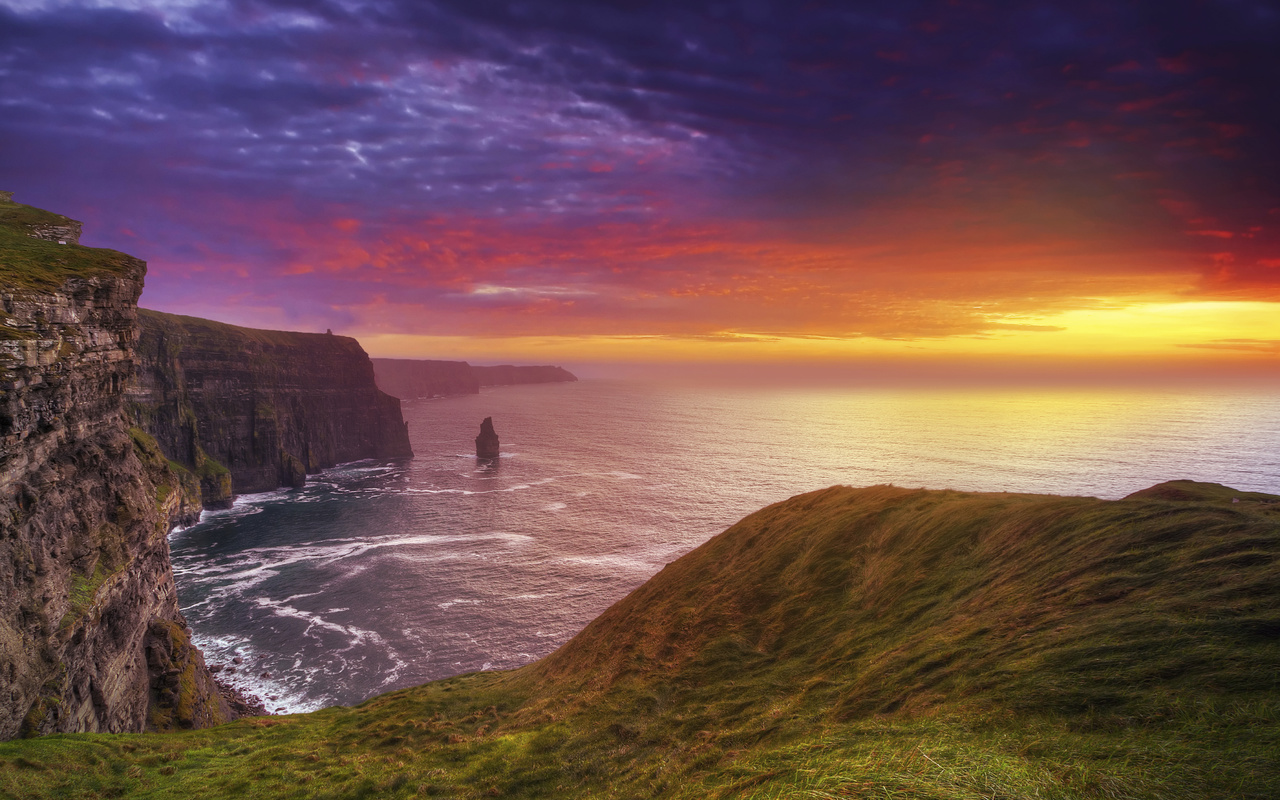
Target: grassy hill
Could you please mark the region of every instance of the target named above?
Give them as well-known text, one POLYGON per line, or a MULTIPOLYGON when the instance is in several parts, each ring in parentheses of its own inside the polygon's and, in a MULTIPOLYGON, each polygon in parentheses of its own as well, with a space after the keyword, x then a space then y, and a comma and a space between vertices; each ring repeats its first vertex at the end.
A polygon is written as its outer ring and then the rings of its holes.
MULTIPOLYGON (((75 224, 66 217, 0 197, 0 284, 4 291, 20 295, 57 290, 70 277, 117 276, 128 275, 137 271, 142 264, 138 259, 113 250, 85 247, 78 244, 65 244, 33 237, 32 231, 75 224)), ((0 336, 4 336, 4 329, 0 326, 0 336)))
POLYGON ((1280 794, 1280 498, 1180 480, 1119 500, 835 486, 759 510, 664 570, 549 657, 512 672, 471 674, 381 696, 354 708, 244 721, 212 730, 160 735, 66 735, 0 745, 0 792, 26 797, 575 797, 1264 798, 1280 794))

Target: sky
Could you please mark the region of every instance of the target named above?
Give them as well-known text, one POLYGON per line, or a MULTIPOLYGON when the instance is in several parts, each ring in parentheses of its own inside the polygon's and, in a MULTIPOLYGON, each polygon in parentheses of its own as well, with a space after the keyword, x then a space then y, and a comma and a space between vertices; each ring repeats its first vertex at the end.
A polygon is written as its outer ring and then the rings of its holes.
POLYGON ((572 2, 553 0, 0 0, 0 186, 22 201, 85 221, 83 243, 131 252, 150 264, 142 306, 251 326, 353 334, 372 355, 567 364, 795 365, 967 372, 1280 376, 1280 2, 1134 2, 572 2))

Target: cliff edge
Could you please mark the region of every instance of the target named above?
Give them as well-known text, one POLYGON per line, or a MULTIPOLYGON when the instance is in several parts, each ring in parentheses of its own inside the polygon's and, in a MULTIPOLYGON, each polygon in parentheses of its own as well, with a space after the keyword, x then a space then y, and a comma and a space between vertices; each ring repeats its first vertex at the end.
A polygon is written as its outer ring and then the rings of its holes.
POLYGON ((250 329, 198 318, 139 310, 139 379, 130 393, 131 408, 139 426, 155 438, 166 455, 184 465, 200 478, 205 507, 229 504, 233 494, 267 491, 283 486, 302 486, 307 474, 340 463, 369 458, 389 459, 413 456, 398 399, 377 389, 370 359, 355 339, 343 336, 250 329))
POLYGON ((58 732, 100 731, 121 732, 207 726, 232 717, 189 636, 177 603, 166 537, 171 521, 181 516, 186 501, 180 480, 147 436, 128 427, 123 395, 133 376, 136 308, 145 273, 144 262, 119 252, 79 246, 79 222, 10 201, 6 192, 0 199, 0 474, 0 739, 58 732))

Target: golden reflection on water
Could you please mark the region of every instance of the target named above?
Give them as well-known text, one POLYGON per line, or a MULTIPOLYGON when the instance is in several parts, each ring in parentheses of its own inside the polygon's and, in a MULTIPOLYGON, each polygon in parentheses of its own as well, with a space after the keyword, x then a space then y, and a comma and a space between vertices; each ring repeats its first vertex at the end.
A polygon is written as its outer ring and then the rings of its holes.
POLYGON ((899 485, 984 491, 1022 491, 1119 497, 1160 481, 1184 477, 1250 483, 1262 490, 1280 480, 1280 398, 1265 392, 1021 389, 747 390, 704 392, 699 405, 709 418, 725 421, 719 429, 756 466, 815 472, 811 486, 836 482, 858 485, 891 481, 899 485))

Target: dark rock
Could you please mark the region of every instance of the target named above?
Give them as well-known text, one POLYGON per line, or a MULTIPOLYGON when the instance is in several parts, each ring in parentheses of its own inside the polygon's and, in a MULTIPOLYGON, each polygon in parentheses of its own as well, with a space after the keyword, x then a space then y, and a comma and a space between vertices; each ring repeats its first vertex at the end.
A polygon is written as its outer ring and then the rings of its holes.
POLYGON ((482 421, 480 433, 475 440, 477 458, 499 458, 499 439, 494 429, 491 417, 487 417, 482 421))
POLYGON ((237 689, 229 684, 217 681, 217 687, 223 698, 227 702, 233 713, 237 718, 242 717, 265 716, 270 714, 260 699, 251 695, 247 696, 237 689))
POLYGON ((282 451, 281 456, 281 473, 279 478, 281 485, 297 488, 305 487, 306 477, 306 470, 302 462, 288 452, 282 451))
POLYGON ((148 729, 159 730, 204 728, 234 719, 235 714, 220 692, 214 679, 206 667, 201 653, 191 642, 188 631, 183 621, 155 620, 148 626, 144 647, 150 659, 156 653, 168 667, 160 676, 153 678, 148 714, 148 729))

